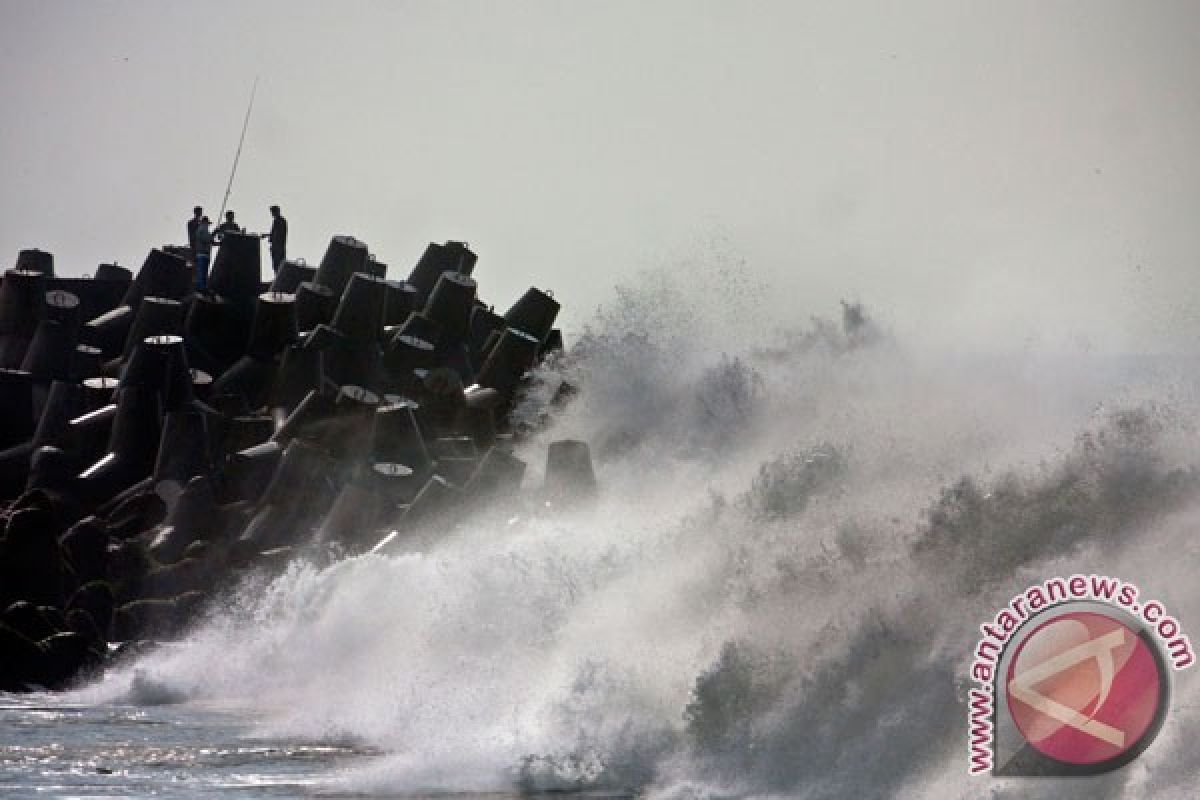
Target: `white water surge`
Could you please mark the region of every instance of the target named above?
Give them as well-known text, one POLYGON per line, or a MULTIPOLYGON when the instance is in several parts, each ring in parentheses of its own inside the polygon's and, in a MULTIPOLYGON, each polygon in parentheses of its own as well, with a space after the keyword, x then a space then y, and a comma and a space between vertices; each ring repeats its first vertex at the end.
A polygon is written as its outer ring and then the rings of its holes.
POLYGON ((582 392, 517 452, 532 463, 526 486, 536 485, 547 441, 569 437, 590 442, 602 491, 591 505, 470 518, 421 555, 352 558, 322 569, 297 563, 285 575, 233 595, 178 646, 159 650, 80 693, 85 700, 173 701, 254 711, 269 736, 364 744, 386 754, 328 776, 328 789, 377 793, 581 788, 678 798, 757 795, 799 797, 1192 796, 1196 766, 1197 686, 1190 672, 1179 676, 1164 731, 1147 753, 1123 771, 1083 782, 1003 781, 966 778, 965 676, 978 629, 1010 595, 1050 575, 1095 571, 1133 581, 1168 605, 1188 630, 1200 632, 1200 582, 1195 581, 1200 501, 1196 362, 1141 359, 949 356, 913 352, 848 307, 844 318, 781 329, 759 318, 762 293, 720 276, 656 276, 618 295, 566 358, 544 371, 545 395, 566 375, 582 392))

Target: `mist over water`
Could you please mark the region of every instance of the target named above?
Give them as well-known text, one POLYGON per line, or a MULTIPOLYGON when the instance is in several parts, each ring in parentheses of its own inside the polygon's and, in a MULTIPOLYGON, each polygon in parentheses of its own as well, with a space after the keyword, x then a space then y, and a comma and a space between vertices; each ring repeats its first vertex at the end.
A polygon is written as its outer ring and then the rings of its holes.
POLYGON ((278 579, 245 586, 177 646, 163 647, 79 693, 87 701, 181 702, 253 711, 265 735, 358 743, 386 754, 328 777, 328 789, 379 793, 573 788, 645 792, 663 798, 726 796, 1191 796, 1196 762, 1197 692, 1189 672, 1177 677, 1165 728, 1147 753, 1123 771, 1089 780, 1004 782, 966 778, 965 702, 969 661, 981 624, 1016 592, 1051 575, 1097 572, 1134 581, 1194 631, 1200 626, 1200 585, 1193 579, 1200 508, 1195 361, 941 355, 914 351, 873 320, 877 310, 849 305, 817 320, 772 320, 773 297, 728 264, 697 273, 657 272, 618 292, 564 357, 542 369, 523 415, 549 414, 546 426, 517 451, 531 466, 526 486, 536 486, 548 441, 570 437, 590 442, 602 491, 593 503, 561 508, 534 504, 477 514, 421 552, 347 559, 323 568, 298 562, 278 579), (565 410, 548 412, 544 403, 564 377, 582 391, 565 410))

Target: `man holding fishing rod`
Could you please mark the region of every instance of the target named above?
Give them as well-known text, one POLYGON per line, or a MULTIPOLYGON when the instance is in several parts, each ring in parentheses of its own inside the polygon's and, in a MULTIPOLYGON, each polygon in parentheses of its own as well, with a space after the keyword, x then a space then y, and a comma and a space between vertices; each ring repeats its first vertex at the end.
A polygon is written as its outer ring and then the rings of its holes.
POLYGON ((218 225, 214 232, 214 243, 220 243, 226 233, 240 233, 242 230, 235 220, 235 212, 231 210, 225 212, 225 220, 218 225))

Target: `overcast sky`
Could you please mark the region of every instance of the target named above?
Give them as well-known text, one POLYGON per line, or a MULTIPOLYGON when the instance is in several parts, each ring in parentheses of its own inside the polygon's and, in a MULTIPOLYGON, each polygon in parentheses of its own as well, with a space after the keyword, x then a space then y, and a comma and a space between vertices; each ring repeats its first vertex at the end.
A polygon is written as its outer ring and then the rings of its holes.
POLYGON ((279 203, 291 225, 290 255, 318 261, 333 233, 354 234, 402 278, 429 240, 467 239, 481 257, 476 273, 484 297, 503 308, 531 283, 556 290, 571 330, 640 270, 740 263, 771 297, 764 321, 835 311, 840 298, 864 300, 902 337, 1011 349, 1033 342, 1061 350, 1194 350, 1200 328, 1200 3, 1190 2, 594 2, 63 2, 0 0, 0 257, 8 267, 21 247, 52 250, 60 274, 88 273, 102 260, 138 266, 151 246, 185 240, 184 222, 197 202, 217 217, 253 78, 260 86, 230 203, 243 225, 265 230, 270 203, 279 203))

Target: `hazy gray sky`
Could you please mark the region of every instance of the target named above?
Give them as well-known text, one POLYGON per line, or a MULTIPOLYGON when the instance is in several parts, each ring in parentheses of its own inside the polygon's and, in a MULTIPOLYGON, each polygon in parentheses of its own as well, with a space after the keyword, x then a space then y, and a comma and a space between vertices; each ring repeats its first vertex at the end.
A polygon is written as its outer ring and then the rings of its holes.
POLYGON ((763 319, 777 321, 835 309, 839 297, 863 299, 911 341, 939 338, 1010 348, 1029 342, 1059 349, 1192 350, 1200 329, 1200 3, 1192 2, 487 2, 0 2, 0 260, 32 245, 53 251, 61 274, 89 273, 102 260, 138 265, 151 245, 182 241, 191 206, 199 202, 216 218, 252 81, 259 75, 259 92, 230 205, 244 225, 265 230, 268 204, 278 202, 291 223, 290 254, 318 261, 332 233, 356 234, 402 278, 429 240, 467 239, 481 256, 477 274, 484 297, 504 307, 529 284, 552 288, 565 303, 569 329, 640 269, 741 261, 773 299, 763 319))

